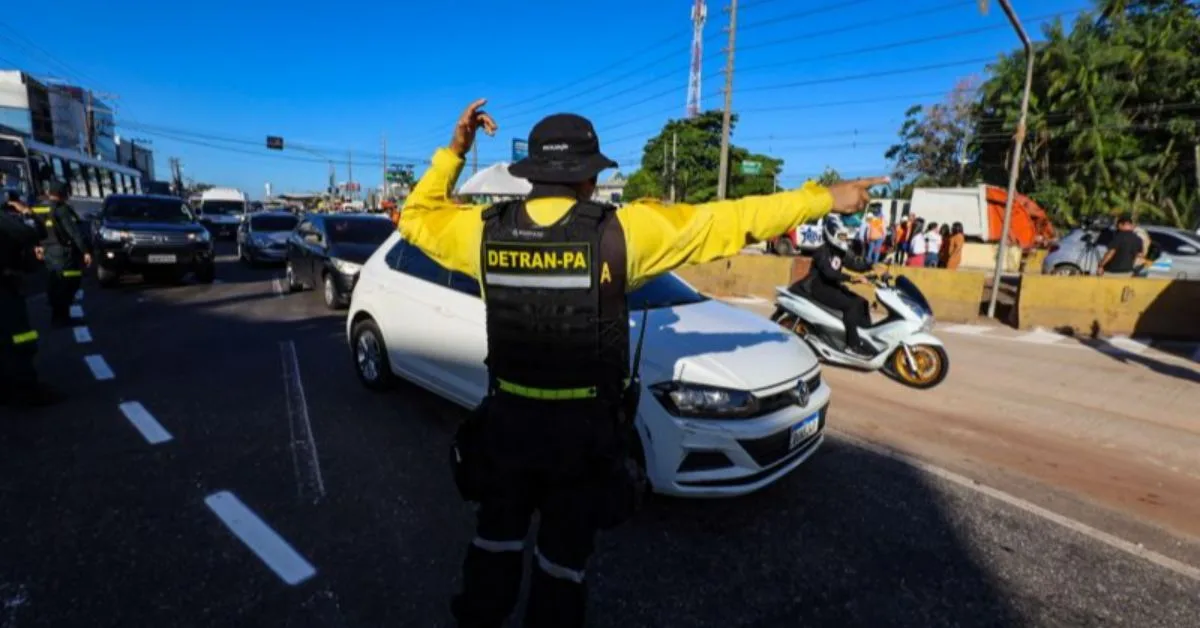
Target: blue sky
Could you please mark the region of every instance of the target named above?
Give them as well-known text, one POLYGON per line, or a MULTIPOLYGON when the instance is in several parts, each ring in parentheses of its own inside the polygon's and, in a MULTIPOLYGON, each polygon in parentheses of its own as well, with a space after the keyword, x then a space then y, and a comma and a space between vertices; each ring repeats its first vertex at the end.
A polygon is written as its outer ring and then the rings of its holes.
MULTIPOLYGON (((628 173, 636 169, 643 144, 669 118, 684 115, 691 32, 689 0, 609 0, 601 4, 560 0, 445 0, 434 2, 345 0, 338 3, 209 0, 200 6, 123 0, 56 1, 53 40, 38 34, 48 19, 36 3, 17 3, 0 15, 0 66, 15 64, 36 74, 75 79, 94 89, 116 95, 118 133, 153 141, 159 177, 165 179, 167 157, 180 157, 187 175, 206 182, 242 188, 258 198, 269 180, 277 192, 319 189, 328 178, 328 164, 319 156, 292 148, 276 153, 261 146, 268 133, 336 160, 338 179, 345 180, 348 150, 353 153, 353 177, 367 187, 379 184, 382 137, 387 136, 389 162, 424 161, 445 139, 463 106, 478 97, 488 97, 502 130, 479 144, 480 166, 508 158, 511 138, 524 137, 540 116, 566 110, 590 117, 597 125, 604 151, 628 173), (2 34, 15 32, 36 42, 42 52, 2 34)), ((963 77, 984 77, 984 59, 1015 47, 1017 41, 998 6, 982 17, 974 0, 841 0, 743 0, 738 21, 734 106, 741 116, 734 143, 786 159, 783 183, 793 187, 830 164, 849 176, 887 172, 883 155, 909 105, 936 101, 963 77), (968 29, 987 29, 960 37, 950 35, 968 29)), ((724 2, 709 2, 703 85, 704 108, 720 108, 727 20, 724 2)), ((1032 36, 1041 33, 1036 17, 1085 8, 1087 0, 1013 0, 1032 36)))

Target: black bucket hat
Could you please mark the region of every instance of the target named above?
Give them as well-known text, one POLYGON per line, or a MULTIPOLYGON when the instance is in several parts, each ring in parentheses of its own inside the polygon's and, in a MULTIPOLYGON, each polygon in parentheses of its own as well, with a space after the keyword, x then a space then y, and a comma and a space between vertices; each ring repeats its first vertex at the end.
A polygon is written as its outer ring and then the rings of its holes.
POLYGON ((556 114, 545 118, 534 126, 528 139, 529 153, 526 158, 509 166, 508 170, 511 175, 533 181, 549 183, 577 183, 589 180, 605 169, 617 167, 617 163, 602 154, 599 147, 599 140, 592 124, 585 118, 572 114, 556 114))

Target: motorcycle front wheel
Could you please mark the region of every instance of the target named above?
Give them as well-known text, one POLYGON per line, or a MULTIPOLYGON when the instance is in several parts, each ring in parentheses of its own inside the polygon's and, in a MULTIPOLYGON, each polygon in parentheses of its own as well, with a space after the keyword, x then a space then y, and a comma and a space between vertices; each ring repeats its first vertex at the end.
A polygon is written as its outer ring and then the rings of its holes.
POLYGON ((910 368, 903 347, 897 348, 889 359, 885 371, 896 380, 908 386, 919 389, 928 389, 938 385, 946 378, 949 370, 949 358, 943 347, 932 345, 916 345, 908 348, 913 355, 914 368, 910 368))

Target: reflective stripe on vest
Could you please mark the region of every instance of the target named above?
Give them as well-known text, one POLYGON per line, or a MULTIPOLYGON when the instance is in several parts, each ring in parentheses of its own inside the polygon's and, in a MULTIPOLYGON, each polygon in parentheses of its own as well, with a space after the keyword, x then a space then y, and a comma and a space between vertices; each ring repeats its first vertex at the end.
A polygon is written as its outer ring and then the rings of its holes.
POLYGON ((536 388, 521 385, 501 379, 496 379, 499 390, 507 393, 532 399, 545 400, 568 400, 589 399, 597 397, 597 387, 557 389, 536 388))
POLYGON ((22 333, 16 334, 12 336, 13 344, 18 345, 30 343, 36 341, 39 337, 37 330, 31 330, 22 333))
POLYGON ((52 209, 48 206, 36 206, 32 208, 33 213, 38 214, 49 214, 52 209))
POLYGON ((63 278, 77 278, 82 277, 82 271, 78 270, 63 270, 61 273, 63 278))

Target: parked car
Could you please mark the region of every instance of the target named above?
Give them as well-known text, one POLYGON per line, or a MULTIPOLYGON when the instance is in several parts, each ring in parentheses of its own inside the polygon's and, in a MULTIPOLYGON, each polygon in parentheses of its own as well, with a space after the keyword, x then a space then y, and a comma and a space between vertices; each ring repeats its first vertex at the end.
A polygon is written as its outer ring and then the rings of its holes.
MULTIPOLYGON (((775 482, 809 458, 822 445, 830 392, 814 355, 798 338, 762 317, 703 296, 672 273, 658 277, 630 294, 631 352, 646 312, 646 330, 641 368, 643 388, 636 424, 641 447, 638 455, 654 490, 662 494, 697 497, 726 497, 752 492, 775 482)), ((446 270, 396 233, 365 264, 351 302, 346 333, 360 380, 370 389, 386 389, 397 377, 409 380, 467 409, 479 405, 487 389, 485 312, 478 283, 470 277, 446 270)))
MULTIPOLYGON (((1200 237, 1185 230, 1159 226, 1144 226, 1153 244, 1150 257, 1152 264, 1148 270, 1149 277, 1185 279, 1200 279, 1200 237)), ((1096 231, 1075 229, 1051 246, 1043 264, 1043 274, 1066 275, 1094 274, 1099 262, 1104 257, 1115 231, 1110 227, 1096 231)))
POLYGON ((101 210, 93 223, 95 258, 99 283, 105 287, 113 286, 123 274, 159 275, 179 279, 190 272, 202 283, 212 283, 215 277, 215 264, 210 233, 197 220, 191 209, 181 198, 169 196, 141 195, 110 195, 105 199, 101 210))
POLYGON ((251 215, 239 225, 237 236, 238 258, 251 266, 261 263, 281 263, 287 260, 288 239, 299 222, 299 218, 290 212, 282 211, 280 212, 260 212, 251 215))
POLYGON ((321 285, 324 302, 331 309, 341 309, 347 305, 354 290, 362 265, 396 229, 387 217, 357 214, 320 214, 304 216, 287 239, 286 268, 286 282, 292 292, 321 285))

